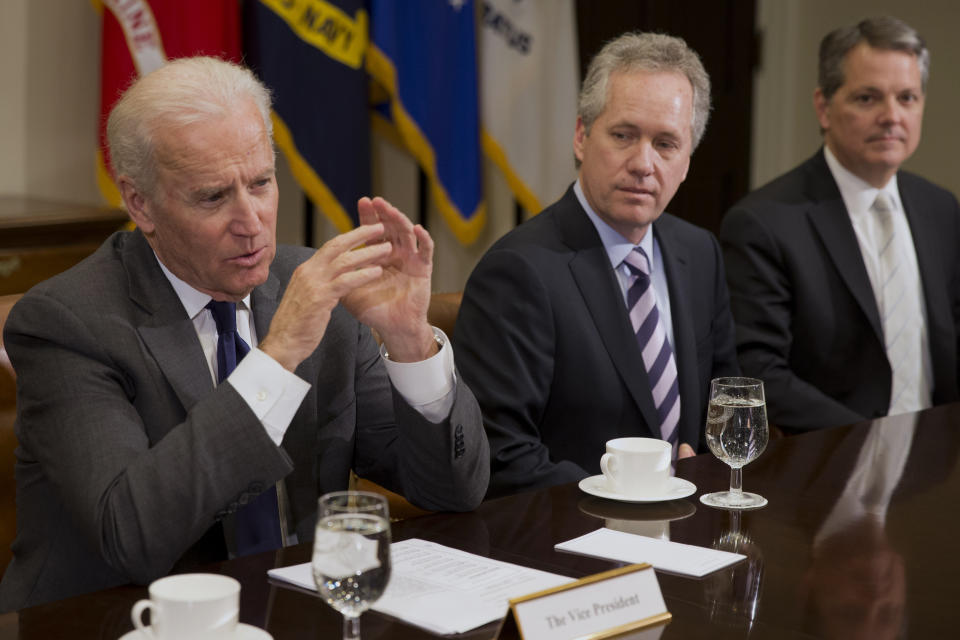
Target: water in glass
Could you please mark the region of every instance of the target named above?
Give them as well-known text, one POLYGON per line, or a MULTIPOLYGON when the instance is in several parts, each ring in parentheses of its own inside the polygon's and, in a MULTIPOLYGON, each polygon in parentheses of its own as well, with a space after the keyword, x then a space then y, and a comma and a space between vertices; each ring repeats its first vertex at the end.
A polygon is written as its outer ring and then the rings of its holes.
POLYGON ((742 467, 758 457, 766 448, 769 437, 763 383, 755 378, 715 378, 711 383, 705 430, 709 448, 714 455, 731 467, 730 490, 701 495, 701 502, 709 506, 730 509, 748 509, 761 507, 767 504, 767 500, 758 494, 742 491, 742 467))
POLYGON ((362 492, 338 492, 320 497, 311 569, 319 592, 328 604, 344 615, 344 639, 359 639, 359 616, 381 597, 390 579, 390 528, 387 504, 382 495, 362 492))

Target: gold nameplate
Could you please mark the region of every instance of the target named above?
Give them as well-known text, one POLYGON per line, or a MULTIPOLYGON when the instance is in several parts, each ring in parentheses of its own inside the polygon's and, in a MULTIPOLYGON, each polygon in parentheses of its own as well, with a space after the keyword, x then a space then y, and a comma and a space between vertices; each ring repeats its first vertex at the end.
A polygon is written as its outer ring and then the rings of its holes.
POLYGON ((672 616, 667 610, 654 570, 650 564, 637 564, 589 576, 577 581, 510 600, 510 609, 496 636, 501 640, 513 639, 534 640, 548 639, 555 640, 598 640, 649 629, 636 637, 657 639, 661 630, 650 628, 669 622, 672 616))

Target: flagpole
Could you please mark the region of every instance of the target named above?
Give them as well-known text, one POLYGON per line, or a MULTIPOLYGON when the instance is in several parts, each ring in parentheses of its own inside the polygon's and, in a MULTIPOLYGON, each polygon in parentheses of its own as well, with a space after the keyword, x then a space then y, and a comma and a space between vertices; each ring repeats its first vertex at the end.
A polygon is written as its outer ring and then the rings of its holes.
POLYGON ((421 225, 424 229, 428 229, 427 217, 429 197, 429 192, 428 177, 425 171, 418 164, 418 219, 416 222, 421 225))
POLYGON ((313 203, 308 196, 303 195, 303 220, 304 246, 315 248, 315 233, 316 227, 315 208, 313 203))

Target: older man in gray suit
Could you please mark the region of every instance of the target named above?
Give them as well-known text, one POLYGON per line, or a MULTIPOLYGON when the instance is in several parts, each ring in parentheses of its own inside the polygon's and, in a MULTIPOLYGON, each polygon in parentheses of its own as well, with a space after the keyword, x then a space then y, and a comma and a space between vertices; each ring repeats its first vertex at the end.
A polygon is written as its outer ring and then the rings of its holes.
POLYGON ((124 202, 139 230, 114 234, 89 260, 29 291, 9 316, 4 339, 19 377, 17 478, 18 530, 13 559, 0 584, 0 610, 10 610, 131 581, 142 582, 204 562, 312 538, 318 495, 346 488, 351 468, 400 492, 422 508, 465 511, 479 504, 487 487, 489 454, 476 401, 456 377, 446 336, 426 323, 433 245, 428 233, 382 199, 359 201, 360 227, 335 238, 317 251, 275 245, 277 197, 268 93, 249 71, 210 57, 177 60, 137 81, 112 111, 108 128, 112 162, 124 202), (384 342, 379 349, 366 325, 377 329, 384 342))

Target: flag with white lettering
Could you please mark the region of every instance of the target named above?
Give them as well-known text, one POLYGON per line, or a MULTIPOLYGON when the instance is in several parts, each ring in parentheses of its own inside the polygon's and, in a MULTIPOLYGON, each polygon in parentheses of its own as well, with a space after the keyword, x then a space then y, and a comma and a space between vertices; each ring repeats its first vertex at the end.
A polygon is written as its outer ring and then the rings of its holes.
POLYGON ((416 159, 430 181, 431 194, 437 207, 455 235, 464 245, 475 241, 486 219, 482 193, 474 0, 371 0, 371 43, 367 64, 370 74, 388 94, 389 107, 386 111, 404 145, 416 159))
POLYGON ((482 137, 484 152, 504 174, 515 198, 528 211, 534 214, 561 197, 576 175, 572 148, 579 80, 577 45, 573 0, 482 0, 481 51, 481 108, 483 128, 482 137))
POLYGON ((99 130, 99 148, 97 154, 97 179, 102 195, 111 205, 120 206, 121 199, 110 172, 105 128, 109 112, 122 93, 138 75, 143 75, 161 66, 169 59, 198 55, 209 55, 236 61, 240 60, 240 26, 238 5, 236 0, 113 0, 95 0, 94 6, 102 15, 101 58, 101 89, 99 130))
POLYGON ((370 141, 368 103, 368 77, 364 68, 368 39, 368 16, 364 0, 260 0, 248 3, 245 18, 245 51, 248 62, 272 92, 274 100, 274 136, 277 145, 285 155, 295 178, 316 207, 342 232, 357 224, 356 201, 370 192, 370 141))

